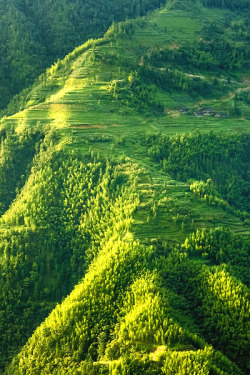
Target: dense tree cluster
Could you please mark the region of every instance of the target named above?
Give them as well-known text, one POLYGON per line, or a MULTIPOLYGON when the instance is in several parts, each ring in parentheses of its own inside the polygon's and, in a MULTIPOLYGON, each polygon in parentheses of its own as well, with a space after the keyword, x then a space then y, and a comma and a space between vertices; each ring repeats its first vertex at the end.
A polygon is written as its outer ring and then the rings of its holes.
MULTIPOLYGON (((105 162, 89 161, 84 163, 74 155, 68 155, 61 150, 56 151, 51 134, 46 134, 41 146, 40 151, 34 159, 30 173, 23 188, 12 203, 10 209, 1 217, 1 222, 4 226, 0 232, 1 276, 0 280, 1 290, 0 298, 1 302, 1 313, 0 328, 2 333, 1 354, 2 364, 22 344, 35 327, 44 317, 44 311, 49 311, 54 305, 54 301, 59 301, 64 296, 68 294, 83 275, 89 263, 93 260, 102 242, 112 235, 116 226, 125 233, 131 222, 130 217, 138 202, 131 189, 120 190, 119 180, 120 176, 119 168, 105 162), (34 320, 33 315, 39 309, 41 300, 46 301, 40 312, 34 320), (4 314, 4 306, 8 306, 9 314, 4 314), (19 325, 12 325, 13 320, 19 321, 19 325), (121 210, 124 204, 125 209, 121 210)), ((14 171, 19 170, 19 164, 10 163, 14 171)), ((16 151, 20 161, 25 161, 26 154, 20 157, 18 149, 16 151)), ((29 138, 30 146, 33 146, 33 138, 29 138)), ((4 189, 5 180, 1 180, 1 185, 4 189)), ((6 149, 11 146, 8 142, 6 149)))
MULTIPOLYGON (((205 181, 211 179, 213 183, 208 184, 203 195, 207 194, 209 200, 213 193, 215 188, 218 192, 218 198, 222 197, 231 205, 243 211, 249 211, 249 189, 250 185, 248 169, 249 167, 249 136, 245 135, 226 136, 216 135, 214 133, 204 134, 197 133, 186 135, 179 135, 170 138, 166 136, 149 134, 146 138, 146 145, 149 146, 148 153, 151 158, 160 162, 164 171, 169 173, 174 176, 177 180, 186 181, 193 179, 197 179, 205 181)), ((202 195, 202 189, 200 185, 200 192, 202 195)))
POLYGON ((0 148, 1 146, 0 159, 0 214, 3 214, 15 197, 17 189, 21 189, 24 184, 31 167, 31 163, 35 155, 39 149, 39 145, 44 137, 43 130, 38 126, 31 129, 26 129, 19 134, 12 129, 9 131, 4 130, 0 131, 0 148))
POLYGON ((113 81, 109 87, 109 91, 112 95, 114 99, 118 100, 123 106, 123 107, 127 108, 127 112, 133 110, 138 111, 142 113, 149 110, 149 109, 154 112, 159 113, 163 112, 163 106, 156 100, 155 95, 155 89, 154 85, 147 85, 144 81, 143 77, 140 74, 139 76, 137 71, 133 71, 128 75, 127 79, 120 81, 113 81))
POLYGON ((74 373, 78 368, 80 362, 86 358, 88 353, 94 360, 102 350, 101 336, 108 337, 117 317, 117 309, 125 289, 131 282, 135 273, 140 272, 145 266, 147 258, 147 252, 138 243, 119 238, 114 234, 102 248, 96 259, 92 264, 84 279, 64 301, 61 305, 57 306, 43 324, 38 328, 26 347, 7 372, 12 374, 19 373, 20 369, 28 374, 36 372, 42 373, 43 369, 52 374, 60 369, 66 373, 74 373), (29 360, 21 360, 27 355, 29 356, 29 360), (64 355, 67 349, 67 356, 64 355))
POLYGON ((238 360, 241 366, 247 366, 249 350, 249 343, 247 335, 249 328, 249 293, 247 288, 229 275, 224 269, 215 268, 206 272, 203 277, 201 288, 203 298, 201 308, 204 328, 206 337, 219 349, 226 354, 230 358, 234 360, 238 360))
MULTIPOLYGON (((237 362, 243 368, 247 369, 248 353, 247 335, 249 316, 249 311, 248 307, 249 299, 249 295, 248 288, 228 273, 226 269, 225 265, 217 266, 211 268, 199 265, 195 260, 191 260, 185 253, 180 252, 178 253, 174 252, 169 255, 161 269, 161 273, 165 281, 165 286, 183 297, 185 301, 182 308, 188 311, 203 334, 203 337, 230 358, 237 362), (235 333, 238 339, 232 338, 235 333)), ((217 236, 224 232, 219 229, 212 232, 206 231, 200 232, 203 236, 204 242, 207 242, 207 247, 211 246, 211 253, 216 253, 218 259, 223 250, 221 250, 224 235, 217 236), (221 246, 219 251, 218 245, 213 242, 215 236, 220 238, 221 246)), ((233 239, 228 247, 225 245, 225 253, 230 255, 224 256, 224 261, 227 261, 229 265, 228 270, 232 269, 231 265, 236 261, 237 255, 233 256, 233 252, 232 248, 237 240, 233 239)), ((193 238, 197 238, 197 251, 192 252, 199 255, 198 242, 200 233, 198 231, 197 234, 186 240, 182 248, 184 250, 192 251, 192 242, 193 238)), ((239 246, 239 255, 241 251, 248 262, 249 257, 248 250, 241 250, 239 246)), ((240 263, 237 271, 241 270, 240 263)), ((196 326, 195 331, 198 331, 196 326)))
MULTIPOLYGON (((177 91, 187 93, 196 96, 208 97, 220 95, 228 90, 228 89, 217 80, 212 81, 198 77, 191 77, 179 70, 175 68, 174 70, 165 68, 161 69, 155 69, 150 66, 148 67, 144 67, 139 70, 138 75, 146 87, 145 82, 147 83, 149 88, 155 85, 161 89, 169 93, 175 92, 177 91)), ((161 59, 156 58, 160 64, 161 59)), ((157 55, 157 52, 154 53, 157 55)), ((173 65, 176 65, 172 62, 173 65)))
MULTIPOLYGON (((239 69, 243 66, 246 66, 247 60, 250 56, 247 56, 247 50, 241 45, 237 45, 230 43, 224 38, 218 35, 214 40, 210 41, 202 40, 186 43, 178 48, 170 50, 171 49, 162 49, 153 52, 150 58, 150 63, 157 67, 161 67, 163 65, 170 66, 173 64, 186 69, 195 68, 201 70, 214 71, 218 70, 229 71, 239 69)), ((210 39, 211 37, 211 33, 209 33, 210 39)))
MULTIPOLYGON (((118 374, 140 374, 142 370, 147 374, 195 373, 209 374, 212 369, 216 373, 241 374, 239 368, 197 336, 183 329, 170 316, 170 309, 168 301, 169 290, 162 291, 161 278, 147 270, 153 255, 152 249, 143 247, 131 239, 121 239, 113 236, 103 246, 83 280, 65 300, 62 304, 57 306, 29 340, 27 344, 7 369, 5 374, 18 374, 22 371, 30 375, 37 372, 56 374, 59 369, 61 373, 75 374, 80 371, 92 370, 96 373, 118 374), (95 361, 99 359, 99 366, 95 367, 86 356, 95 361), (165 348, 157 359, 157 351, 161 347, 165 348), (178 345, 182 346, 188 350, 178 350, 178 345)), ((218 310, 208 310, 209 292, 213 293, 214 284, 209 285, 211 271, 199 269, 200 277, 196 278, 196 286, 194 290, 198 300, 204 292, 202 300, 201 327, 209 329, 209 322, 213 320, 214 330, 221 329, 221 341, 226 333, 228 327, 220 328, 218 310)), ((162 274, 168 280, 168 274, 175 277, 183 271, 189 281, 192 273, 197 273, 193 263, 186 258, 175 253, 170 259, 166 259, 162 274)), ((232 333, 242 324, 237 319, 242 314, 247 317, 247 312, 243 313, 240 306, 234 313, 232 333)), ((173 278, 166 283, 172 290, 176 282, 173 278)), ((215 275, 214 282, 219 282, 221 273, 219 270, 215 275)), ((241 306, 247 306, 247 302, 242 296, 241 306)), ((239 286, 235 300, 237 302, 240 289, 244 286, 239 286)), ((188 294, 181 290, 189 299, 190 293, 191 281, 188 294)), ((207 339, 215 340, 215 334, 207 339)), ((236 285, 231 285, 232 294, 236 285)), ((239 340, 234 339, 236 344, 240 344, 239 340)), ((228 351, 228 345, 222 349, 228 351)), ((239 359, 237 352, 233 356, 239 359)))
MULTIPOLYGON (((22 144, 23 139, 28 151, 36 144, 34 157, 28 169, 24 185, 1 218, 0 241, 1 262, 0 295, 1 368, 6 367, 5 374, 61 373, 65 374, 88 373, 97 374, 144 373, 148 374, 195 373, 208 374, 212 373, 243 374, 235 362, 244 370, 247 366, 246 322, 249 318, 247 289, 241 282, 248 284, 247 263, 249 258, 247 242, 224 229, 198 231, 187 239, 181 247, 159 242, 152 242, 152 246, 144 245, 135 240, 131 231, 133 219, 132 215, 139 205, 139 198, 135 188, 137 172, 127 174, 125 169, 133 170, 131 163, 127 161, 117 164, 90 154, 81 157, 77 152, 67 151, 53 132, 44 130, 42 135, 35 129, 31 132, 24 130, 22 136, 14 132, 2 131, 2 152, 12 151, 19 143, 3 142, 11 137, 22 144), (198 255, 206 262, 210 260, 213 267, 205 266, 195 260, 198 255), (26 344, 16 357, 17 351, 26 344)), ((177 137, 172 139, 151 135, 146 138, 149 145, 160 147, 159 157, 172 142, 185 144, 185 137, 177 137)), ((239 144, 244 155, 244 137, 240 140, 230 141, 235 155, 239 154, 239 144)), ((200 134, 188 136, 190 145, 197 136, 202 150, 205 146, 205 141, 200 134)), ((19 159, 25 161, 26 153, 19 155, 19 159)), ((19 169, 19 164, 12 164, 13 170, 19 169)), ((210 134, 207 139, 213 140, 215 136, 210 134)))
POLYGON ((250 5, 248 0, 202 0, 202 2, 205 6, 212 7, 225 8, 225 7, 229 8, 233 10, 245 10, 249 9, 250 5))
POLYGON ((225 263, 227 264, 227 270, 248 286, 250 285, 249 272, 248 272, 250 264, 249 243, 250 242, 238 235, 234 235, 230 230, 223 228, 218 228, 214 229, 198 230, 189 237, 182 246, 191 256, 199 256, 205 259, 209 259, 213 265, 219 265, 225 263))
MULTIPOLYGON (((118 135, 110 125, 99 129, 74 126, 55 130, 51 125, 30 127, 20 120, 16 128, 9 126, 13 121, 9 118, 1 122, 0 137, 0 373, 6 375, 141 375, 243 375, 249 373, 249 286, 250 242, 246 235, 250 209, 249 135, 203 133, 199 132, 169 136, 154 132, 135 137, 124 124, 124 133, 118 135), (221 227, 211 229, 214 211, 227 219, 221 222, 221 227), (131 156, 142 157, 137 164, 129 157, 116 155, 138 146, 131 156), (194 226, 199 210, 204 208, 210 217, 194 226), (110 156, 110 141, 116 146, 110 156), (229 231, 227 225, 230 220, 234 223, 229 231), (144 229, 137 238, 139 227, 144 229)), ((205 96, 221 94, 225 91, 222 79, 207 79, 186 73, 186 67, 219 73, 223 66, 227 73, 244 66, 248 51, 242 47, 249 37, 247 22, 238 10, 247 9, 247 1, 203 0, 204 6, 234 9, 239 18, 227 20, 229 38, 217 39, 221 29, 210 25, 202 30, 203 40, 172 49, 146 48, 128 43, 145 21, 113 23, 102 39, 90 40, 47 69, 36 81, 31 92, 25 90, 9 104, 8 113, 42 102, 64 85, 77 58, 86 70, 103 68, 108 77, 103 95, 115 104, 119 114, 159 114, 164 111, 158 100, 158 93, 175 92, 205 96), (114 40, 117 46, 129 45, 131 56, 123 56, 114 46, 114 40), (241 41, 235 47, 231 40, 241 41)), ((52 0, 38 1, 0 0, 0 63, 4 69, 0 73, 0 84, 7 86, 7 74, 17 81, 16 87, 11 86, 1 94, 7 97, 28 84, 47 62, 64 53, 93 33, 98 36, 113 20, 145 14, 147 10, 161 5, 161 0, 100 1, 98 7, 90 0, 52 0), (40 59, 34 56, 40 49, 40 59)), ((248 92, 236 90, 234 111, 249 104, 248 92)), ((169 0, 169 7, 187 10, 194 1, 169 0)), ((196 12, 202 5, 196 1, 196 12)), ((139 32, 135 38, 145 38, 139 32)))
MULTIPOLYGON (((235 11, 240 10, 248 10, 250 6, 249 1, 247 0, 201 0, 202 5, 206 7, 213 8, 227 9, 228 8, 235 11)), ((192 5, 194 1, 192 0, 169 0, 172 1, 173 5, 176 9, 186 9, 192 5)))

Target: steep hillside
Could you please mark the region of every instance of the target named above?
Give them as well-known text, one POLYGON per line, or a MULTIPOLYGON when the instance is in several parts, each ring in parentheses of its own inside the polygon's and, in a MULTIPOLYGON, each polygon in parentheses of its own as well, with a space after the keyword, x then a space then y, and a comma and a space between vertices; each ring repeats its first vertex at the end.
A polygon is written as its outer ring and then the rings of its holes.
POLYGON ((24 91, 9 104, 8 115, 0 119, 0 370, 4 375, 21 374, 147 374, 224 375, 247 374, 249 370, 249 275, 250 215, 249 192, 250 187, 249 86, 249 22, 246 16, 247 1, 187 1, 174 0, 141 18, 113 24, 102 38, 88 41, 60 60, 39 77, 29 91, 24 91))
POLYGON ((25 92, 8 107, 12 113, 24 108, 30 109, 7 120, 19 124, 42 122, 47 123, 54 119, 58 123, 74 126, 125 124, 135 123, 134 116, 140 116, 135 125, 147 122, 144 126, 148 128, 148 122, 165 132, 174 133, 177 115, 179 132, 198 129, 207 130, 242 130, 246 128, 244 121, 249 119, 249 84, 247 67, 249 62, 249 28, 244 14, 215 9, 209 10, 198 3, 189 8, 187 2, 184 10, 179 6, 181 2, 175 2, 172 6, 168 5, 147 18, 113 25, 102 39, 89 41, 76 49, 41 75, 29 93, 25 92))
POLYGON ((0 109, 4 109, 14 95, 30 85, 39 74, 48 66, 91 37, 99 37, 104 33, 114 20, 118 21, 143 15, 148 11, 160 6, 163 1, 159 0, 132 0, 104 1, 100 0, 96 2, 91 0, 86 1, 80 0, 43 0, 26 1, 14 0, 0 0, 0 109))

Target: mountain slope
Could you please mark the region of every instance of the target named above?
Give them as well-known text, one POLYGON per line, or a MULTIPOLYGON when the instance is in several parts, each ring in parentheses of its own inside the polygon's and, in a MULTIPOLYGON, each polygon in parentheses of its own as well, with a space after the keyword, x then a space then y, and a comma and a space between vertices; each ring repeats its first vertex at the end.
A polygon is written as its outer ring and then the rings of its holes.
POLYGON ((109 27, 113 20, 119 21, 125 19, 143 15, 148 11, 160 6, 161 1, 157 0, 129 1, 98 1, 98 6, 95 1, 69 0, 39 1, 0 0, 0 65, 0 109, 4 109, 14 95, 30 85, 34 80, 45 68, 77 46, 92 37, 99 37, 109 27))
POLYGON ((0 333, 1 368, 4 374, 222 374, 243 374, 249 371, 249 350, 247 338, 249 323, 249 237, 250 229, 249 196, 249 74, 247 67, 249 60, 248 24, 243 10, 233 8, 235 3, 209 2, 171 1, 161 8, 140 19, 113 24, 103 38, 88 41, 58 62, 39 77, 29 92, 24 92, 10 104, 9 110, 13 115, 1 118, 0 191, 1 210, 0 227, 0 333))
POLYGON ((104 38, 94 41, 90 41, 76 50, 47 70, 46 74, 41 76, 28 95, 24 93, 17 101, 12 103, 12 112, 27 107, 31 109, 14 116, 13 120, 20 119, 19 123, 42 121, 56 118, 58 122, 79 125, 89 124, 98 125, 107 112, 109 117, 107 124, 129 122, 130 115, 141 113, 143 122, 153 111, 160 114, 164 112, 170 116, 160 116, 156 122, 162 126, 175 122, 175 117, 186 111, 194 116, 179 119, 179 123, 185 122, 184 131, 200 128, 221 130, 229 128, 241 131, 244 126, 243 119, 249 119, 248 104, 249 87, 247 77, 247 66, 249 58, 248 32, 241 36, 237 24, 246 22, 243 15, 239 14, 236 21, 232 21, 235 17, 231 11, 211 10, 195 5, 190 9, 180 10, 175 3, 174 9, 168 10, 170 5, 146 19, 112 26, 104 38), (209 112, 199 110, 212 107, 209 112), (192 62, 190 54, 195 56, 192 62), (231 55, 236 55, 233 61, 231 55), (36 106, 41 102, 45 104, 36 106))

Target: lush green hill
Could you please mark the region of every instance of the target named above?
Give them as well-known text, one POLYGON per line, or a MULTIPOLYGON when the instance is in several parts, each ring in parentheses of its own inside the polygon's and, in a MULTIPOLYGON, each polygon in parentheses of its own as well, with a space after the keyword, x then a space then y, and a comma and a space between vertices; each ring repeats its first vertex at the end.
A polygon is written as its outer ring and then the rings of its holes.
MULTIPOLYGON (((144 15, 151 10, 159 7, 166 2, 162 0, 140 0, 98 1, 97 5, 95 1, 72 0, 38 1, 0 0, 0 7, 0 109, 4 109, 12 97, 30 85, 39 74, 49 65, 91 37, 100 37, 107 29, 113 20, 119 21, 144 15)), ((229 8, 235 11, 244 11, 249 10, 249 1, 209 1, 203 0, 203 4, 208 7, 229 8)), ((195 2, 188 0, 168 0, 168 3, 174 3, 182 8, 195 2)), ((244 28, 240 27, 243 34, 245 32, 244 28)))
POLYGON ((12 97, 30 85, 39 74, 48 66, 91 37, 98 37, 103 34, 114 20, 118 21, 143 15, 148 11, 160 6, 161 0, 139 0, 100 1, 96 2, 91 0, 57 0, 52 2, 48 0, 21 1, 17 0, 0 0, 0 109, 4 109, 12 97))
POLYGON ((41 122, 48 123, 51 119, 61 123, 69 124, 75 128, 86 125, 120 125, 134 123, 134 116, 140 116, 140 125, 146 121, 167 133, 174 133, 176 119, 179 115, 178 132, 200 129, 205 130, 242 130, 246 128, 244 121, 249 119, 249 84, 248 75, 249 53, 249 30, 245 13, 237 13, 226 10, 203 8, 199 2, 189 8, 189 1, 170 4, 146 18, 120 24, 113 24, 104 38, 88 42, 76 49, 41 75, 30 92, 24 92, 9 105, 8 112, 14 113, 26 107, 31 110, 16 115, 8 120, 20 124, 41 122), (155 114, 159 115, 155 121, 155 114))
MULTIPOLYGON (((24 91, 12 101, 0 123, 0 370, 4 374, 165 374, 224 375, 247 374, 249 370, 249 247, 250 243, 249 168, 249 22, 246 16, 247 1, 179 1, 171 1, 144 17, 112 25, 103 38, 88 41, 60 60, 39 77, 29 91, 24 91)), ((128 6, 124 0, 121 9, 130 9, 129 16, 137 15, 136 2, 128 6)))

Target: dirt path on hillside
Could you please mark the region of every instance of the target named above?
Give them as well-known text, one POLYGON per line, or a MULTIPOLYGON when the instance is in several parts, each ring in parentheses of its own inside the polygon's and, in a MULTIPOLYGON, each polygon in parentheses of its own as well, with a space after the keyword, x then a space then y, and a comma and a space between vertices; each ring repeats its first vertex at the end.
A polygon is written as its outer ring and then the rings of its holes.
POLYGON ((144 64, 144 58, 142 55, 140 59, 139 60, 138 66, 139 64, 139 66, 143 66, 144 64))
MULTIPOLYGON (((219 100, 220 101, 224 102, 230 100, 234 98, 235 94, 237 94, 241 92, 243 92, 250 91, 250 86, 243 88, 239 88, 234 91, 230 92, 228 96, 224 98, 219 100)), ((218 100, 219 99, 215 99, 209 100, 210 99, 207 99, 203 100, 197 103, 198 104, 204 104, 208 102, 210 103, 213 102, 217 102, 218 100)))

